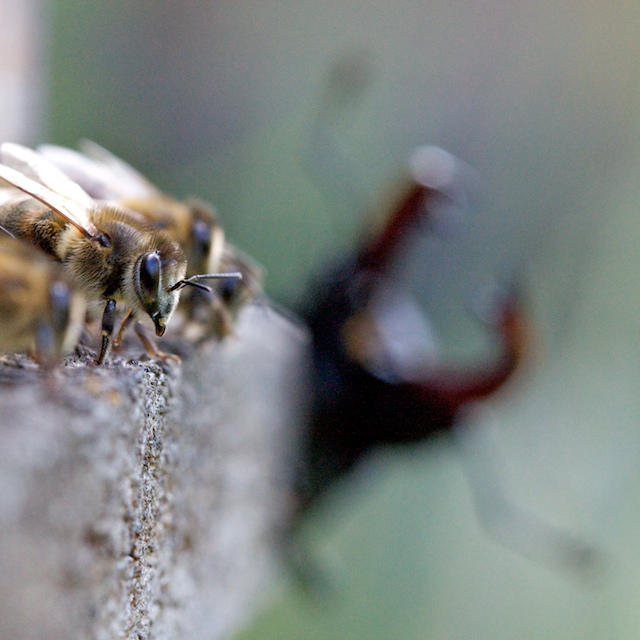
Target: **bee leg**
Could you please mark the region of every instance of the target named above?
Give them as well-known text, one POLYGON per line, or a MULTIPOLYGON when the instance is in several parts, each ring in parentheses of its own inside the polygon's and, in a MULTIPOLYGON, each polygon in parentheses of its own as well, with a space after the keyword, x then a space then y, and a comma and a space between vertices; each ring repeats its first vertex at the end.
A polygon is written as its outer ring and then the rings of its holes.
POLYGON ((41 365, 48 366, 54 362, 55 346, 55 337, 53 328, 51 323, 42 320, 38 322, 36 330, 36 341, 35 352, 28 354, 41 365))
POLYGON ((144 345, 147 352, 150 356, 162 360, 171 361, 179 365, 181 361, 180 357, 174 354, 164 352, 159 350, 156 345, 154 340, 149 336, 147 334, 144 327, 140 322, 136 322, 134 326, 134 330, 144 345))
POLYGON ((128 311, 122 320, 117 334, 113 342, 113 347, 117 348, 121 345, 125 330, 127 329, 133 319, 132 311, 128 311))
POLYGON ((116 312, 116 303, 114 299, 108 299, 105 306, 102 319, 101 332, 102 340, 101 351, 96 364, 102 364, 104 361, 107 354, 114 328, 116 312))

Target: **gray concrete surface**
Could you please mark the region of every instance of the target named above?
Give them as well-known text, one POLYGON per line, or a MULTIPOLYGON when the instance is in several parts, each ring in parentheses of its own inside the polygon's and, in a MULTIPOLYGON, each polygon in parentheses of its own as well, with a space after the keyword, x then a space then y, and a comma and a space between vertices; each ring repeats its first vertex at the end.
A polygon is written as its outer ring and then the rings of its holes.
POLYGON ((276 570, 275 543, 287 512, 288 480, 299 408, 296 393, 306 346, 305 334, 268 308, 248 308, 241 316, 236 336, 223 343, 209 343, 198 349, 177 342, 163 341, 182 352, 182 365, 161 365, 141 357, 142 347, 134 342, 103 367, 93 366, 89 352, 76 354, 50 376, 44 376, 28 358, 5 354, 0 361, 0 638, 7 639, 213 639, 226 638, 259 602, 276 570))

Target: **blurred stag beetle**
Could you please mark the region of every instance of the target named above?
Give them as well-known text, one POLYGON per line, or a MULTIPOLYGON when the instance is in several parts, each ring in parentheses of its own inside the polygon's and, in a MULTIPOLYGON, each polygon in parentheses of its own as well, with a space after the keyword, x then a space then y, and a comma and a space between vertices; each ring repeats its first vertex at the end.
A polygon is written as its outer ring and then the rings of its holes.
MULTIPOLYGON (((553 565, 582 570, 592 565, 597 554, 590 545, 516 507, 504 497, 496 483, 482 477, 485 471, 492 475, 491 447, 469 448, 457 429, 466 410, 494 394, 508 382, 528 350, 530 331, 522 290, 518 283, 495 288, 483 320, 501 344, 495 361, 478 368, 441 367, 429 360, 429 324, 421 308, 397 276, 394 266, 415 236, 451 231, 470 209, 469 191, 475 181, 472 169, 452 155, 436 147, 420 147, 411 158, 412 181, 379 231, 320 278, 301 313, 310 330, 312 339, 311 410, 302 445, 302 461, 296 477, 293 534, 315 504, 373 450, 384 445, 408 445, 422 442, 437 433, 450 433, 470 460, 471 486, 482 523, 503 542, 521 552, 553 565), (485 464, 476 459, 487 454, 485 464)), ((292 553, 301 551, 292 543, 292 553)))

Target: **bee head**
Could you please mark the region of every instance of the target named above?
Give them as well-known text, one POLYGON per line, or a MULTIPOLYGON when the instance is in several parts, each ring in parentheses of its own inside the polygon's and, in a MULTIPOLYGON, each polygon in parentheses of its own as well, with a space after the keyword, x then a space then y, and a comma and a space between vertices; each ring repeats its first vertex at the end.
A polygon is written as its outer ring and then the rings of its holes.
POLYGON ((179 291, 174 288, 175 283, 183 279, 186 272, 186 259, 181 255, 154 250, 142 254, 137 261, 134 270, 134 284, 137 297, 144 310, 154 322, 156 335, 161 337, 164 333, 167 323, 179 301, 179 291))

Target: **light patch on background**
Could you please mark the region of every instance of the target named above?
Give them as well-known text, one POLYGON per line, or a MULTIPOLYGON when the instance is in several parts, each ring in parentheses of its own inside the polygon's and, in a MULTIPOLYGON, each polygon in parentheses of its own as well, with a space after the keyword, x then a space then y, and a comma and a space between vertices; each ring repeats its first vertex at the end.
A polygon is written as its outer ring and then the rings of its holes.
POLYGON ((36 140, 43 130, 44 102, 46 82, 43 53, 46 47, 44 39, 45 29, 42 7, 38 0, 1 0, 0 8, 0 140, 7 140, 29 142, 36 140))

